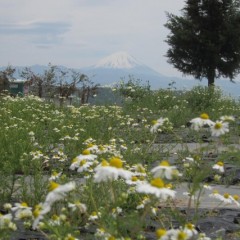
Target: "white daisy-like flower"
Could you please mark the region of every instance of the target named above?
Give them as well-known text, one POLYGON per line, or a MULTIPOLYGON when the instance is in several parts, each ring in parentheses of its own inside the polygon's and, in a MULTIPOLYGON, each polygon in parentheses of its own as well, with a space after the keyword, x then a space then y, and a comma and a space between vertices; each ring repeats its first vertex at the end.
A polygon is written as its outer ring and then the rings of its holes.
POLYGON ((50 184, 49 188, 50 192, 47 195, 44 203, 37 205, 33 213, 33 214, 35 218, 33 224, 33 229, 37 229, 36 228, 38 225, 40 220, 44 218, 42 217, 51 210, 51 208, 52 204, 64 198, 66 195, 68 193, 76 188, 76 186, 75 182, 70 182, 63 185, 61 185, 55 182, 51 181, 50 184))
POLYGON ((32 226, 33 229, 35 230, 39 224, 42 219, 43 219, 45 214, 46 214, 51 211, 51 206, 49 204, 45 204, 41 203, 37 205, 36 205, 34 210, 33 212, 34 220, 32 226))
POLYGON ((13 216, 12 218, 12 214, 8 213, 9 214, 0 214, 0 230, 5 229, 7 229, 15 231, 17 230, 17 228, 16 224, 12 222, 13 216))
POLYGON ((74 211, 79 210, 81 214, 82 213, 85 213, 87 209, 86 205, 78 201, 77 201, 73 203, 68 203, 68 207, 74 211))
POLYGON ((147 175, 146 172, 146 168, 141 164, 137 164, 133 165, 130 169, 136 176, 140 176, 145 177, 147 175))
POLYGON ((51 180, 49 189, 50 191, 47 195, 45 201, 45 203, 51 205, 55 202, 64 198, 68 192, 69 192, 75 189, 76 187, 76 186, 75 182, 70 182, 63 185, 61 185, 55 182, 52 181, 51 180))
POLYGON ((164 201, 168 199, 170 196, 170 198, 174 198, 176 194, 176 191, 172 190, 169 188, 167 188, 164 182, 161 178, 155 178, 149 183, 151 184, 147 183, 140 184, 136 186, 136 191, 140 193, 143 193, 155 195, 158 199, 159 198, 164 201))
POLYGON ((122 160, 120 158, 116 157, 112 157, 109 163, 105 160, 103 160, 101 164, 96 167, 95 170, 94 181, 98 183, 110 180, 116 180, 120 177, 127 180, 131 179, 131 178, 133 175, 133 173, 129 171, 122 168, 123 164, 122 160))
POLYGON ((59 179, 62 174, 62 172, 59 172, 59 173, 55 171, 54 170, 49 179, 50 181, 54 181, 58 179, 59 179))
POLYGON ((92 212, 88 219, 90 221, 94 221, 98 219, 99 219, 100 215, 101 216, 100 212, 96 213, 98 212, 92 212))
POLYGON ((156 120, 154 120, 152 121, 153 125, 150 129, 151 134, 152 133, 155 133, 159 131, 160 131, 159 128, 160 127, 167 121, 168 121, 168 118, 161 118, 163 117, 160 118, 156 120))
POLYGON ((212 137, 213 136, 217 137, 223 135, 228 132, 229 132, 229 126, 228 122, 217 121, 212 125, 210 127, 212 137))
POLYGON ((212 194, 209 195, 209 197, 217 199, 221 201, 222 203, 229 204, 233 203, 232 198, 230 198, 231 195, 227 193, 223 194, 224 195, 218 194, 220 193, 216 190, 214 190, 212 194))
POLYGON ((146 181, 144 180, 142 180, 140 176, 140 178, 137 176, 132 176, 131 179, 124 181, 129 185, 136 185, 141 184, 146 181))
POLYGON ((221 116, 220 119, 221 121, 226 122, 231 122, 235 121, 235 117, 233 116, 223 115, 225 116, 221 116))
POLYGON ((192 223, 188 223, 184 226, 183 230, 187 235, 189 238, 193 238, 194 236, 198 235, 198 232, 195 227, 192 223))
POLYGON ((232 195, 234 196, 231 195, 230 197, 233 203, 237 205, 239 208, 240 205, 239 200, 239 196, 237 195, 232 195))
POLYGON ((214 164, 212 168, 219 171, 219 172, 223 173, 224 171, 224 163, 220 161, 218 162, 215 164, 214 164))
POLYGON ((14 208, 13 206, 11 210, 14 212, 15 219, 22 219, 31 218, 32 216, 32 208, 28 206, 29 205, 25 202, 21 202, 23 203, 15 203, 14 208))
POLYGON ((191 127, 192 129, 197 130, 201 129, 201 128, 206 126, 210 127, 210 126, 214 125, 214 122, 210 120, 208 114, 204 113, 200 115, 200 117, 195 118, 191 120, 190 119, 191 127))
POLYGON ((87 168, 92 165, 92 163, 97 157, 97 155, 91 154, 90 151, 91 150, 85 149, 82 154, 81 154, 73 159, 72 162, 72 163, 69 168, 71 170, 79 169, 79 172, 83 171, 86 167, 87 168), (84 167, 82 166, 85 165, 84 167))
POLYGON ((153 177, 155 178, 159 177, 161 178, 165 178, 169 179, 169 180, 173 178, 173 176, 180 176, 180 174, 176 168, 176 166, 170 166, 169 162, 167 161, 162 161, 159 166, 153 168, 151 171, 153 173, 153 177))
POLYGON ((144 199, 137 205, 136 209, 143 209, 144 208, 146 204, 150 203, 151 201, 149 197, 144 197, 144 199))

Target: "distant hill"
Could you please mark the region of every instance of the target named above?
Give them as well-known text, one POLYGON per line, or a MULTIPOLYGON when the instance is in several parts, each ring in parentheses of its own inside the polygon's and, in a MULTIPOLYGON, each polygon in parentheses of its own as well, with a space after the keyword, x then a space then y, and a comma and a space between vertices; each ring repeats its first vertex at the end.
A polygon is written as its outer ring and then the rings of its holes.
MULTIPOLYGON (((137 80, 141 80, 142 83, 146 83, 149 82, 151 89, 168 88, 171 83, 173 87, 179 90, 189 90, 193 87, 198 85, 205 86, 208 84, 206 79, 201 82, 199 80, 174 77, 166 76, 159 73, 153 69, 147 66, 136 59, 132 56, 125 52, 118 52, 99 60, 99 62, 92 66, 84 68, 74 69, 74 70, 87 75, 93 82, 102 86, 112 86, 117 83, 121 80, 128 81, 130 76, 137 80)), ((224 79, 225 80, 216 79, 216 86, 220 87, 226 95, 230 95, 236 98, 240 98, 240 81, 236 81, 236 83, 233 83, 228 80, 224 79)), ((29 66, 32 70, 32 71, 38 74, 42 74, 46 70, 48 69, 48 66, 38 65, 29 66)), ((13 66, 16 68, 16 72, 15 77, 20 78, 19 73, 25 68, 22 66, 13 66)), ((68 69, 64 66, 57 66, 64 70, 68 69)), ((1 71, 7 67, 0 67, 1 71)))

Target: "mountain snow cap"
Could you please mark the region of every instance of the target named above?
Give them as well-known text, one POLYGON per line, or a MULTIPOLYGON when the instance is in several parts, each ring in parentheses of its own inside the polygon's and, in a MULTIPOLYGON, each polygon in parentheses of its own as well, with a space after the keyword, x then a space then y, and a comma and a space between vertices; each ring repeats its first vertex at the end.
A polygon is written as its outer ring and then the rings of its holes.
POLYGON ((143 64, 141 63, 133 57, 126 52, 117 52, 100 60, 94 67, 97 68, 106 68, 123 69, 130 69, 138 66, 142 66, 143 64))

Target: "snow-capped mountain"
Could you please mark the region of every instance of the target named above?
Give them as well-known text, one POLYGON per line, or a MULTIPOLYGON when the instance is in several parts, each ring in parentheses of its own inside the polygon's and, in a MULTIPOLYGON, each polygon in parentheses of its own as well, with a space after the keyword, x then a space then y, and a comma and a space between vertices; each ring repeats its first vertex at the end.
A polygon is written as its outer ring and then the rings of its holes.
POLYGON ((82 72, 90 77, 93 81, 98 83, 102 85, 112 85, 117 82, 121 80, 128 81, 130 76, 137 80, 141 80, 144 84, 148 81, 152 88, 166 87, 173 80, 170 78, 162 75, 153 69, 142 63, 132 56, 126 52, 117 52, 110 55, 100 60, 94 65, 90 67, 80 69, 82 72))
POLYGON ((106 57, 102 59, 95 65, 94 64, 94 68, 105 68, 122 69, 130 69, 141 66, 145 66, 133 57, 126 52, 117 52, 113 54, 106 57))

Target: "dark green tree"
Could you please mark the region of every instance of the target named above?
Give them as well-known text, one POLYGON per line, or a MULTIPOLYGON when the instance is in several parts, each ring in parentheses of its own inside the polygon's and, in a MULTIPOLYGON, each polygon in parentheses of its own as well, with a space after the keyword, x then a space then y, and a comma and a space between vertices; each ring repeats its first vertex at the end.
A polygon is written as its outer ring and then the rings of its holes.
POLYGON ((223 77, 228 78, 232 81, 240 71, 240 0, 185 0, 185 6, 182 10, 182 15, 179 16, 168 13, 167 14, 168 19, 165 25, 170 31, 166 40, 170 47, 167 52, 166 55, 168 62, 185 75, 192 75, 197 79, 208 78, 208 86, 213 86, 216 78, 223 77))

